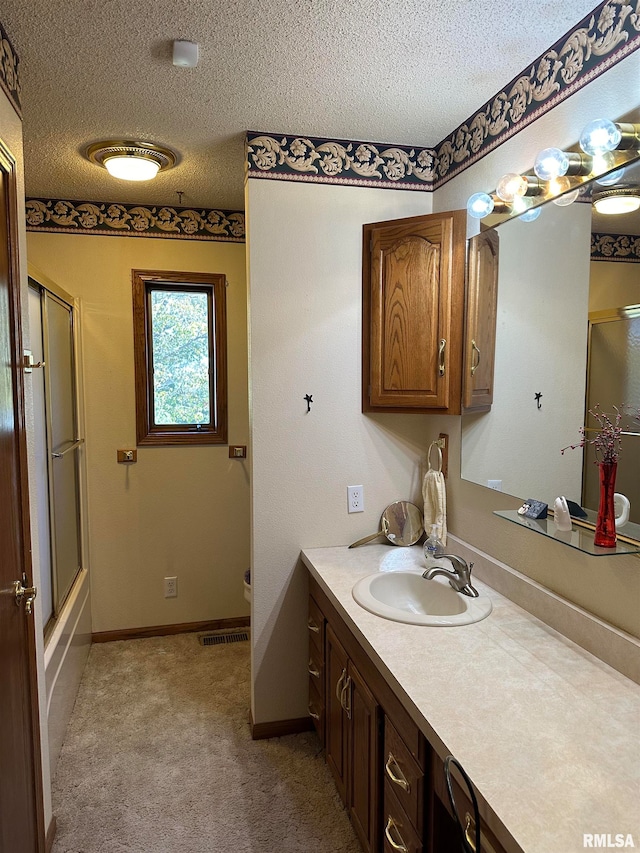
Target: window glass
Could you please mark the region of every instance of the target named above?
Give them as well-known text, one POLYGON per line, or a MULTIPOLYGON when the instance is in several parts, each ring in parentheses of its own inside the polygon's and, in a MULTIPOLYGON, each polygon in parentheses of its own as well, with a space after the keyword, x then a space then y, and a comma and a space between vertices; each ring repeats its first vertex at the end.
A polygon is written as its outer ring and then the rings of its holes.
POLYGON ((151 290, 151 329, 152 333, 154 422, 159 425, 180 424, 211 424, 210 373, 209 305, 206 293, 164 289, 151 290))

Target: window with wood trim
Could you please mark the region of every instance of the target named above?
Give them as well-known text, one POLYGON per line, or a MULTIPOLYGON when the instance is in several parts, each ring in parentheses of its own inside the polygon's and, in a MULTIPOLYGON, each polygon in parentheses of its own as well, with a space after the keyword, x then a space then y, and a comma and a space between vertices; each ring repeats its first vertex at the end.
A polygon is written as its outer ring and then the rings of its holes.
POLYGON ((225 275, 215 274, 163 271, 132 270, 137 441, 137 445, 227 444, 227 407, 225 275))

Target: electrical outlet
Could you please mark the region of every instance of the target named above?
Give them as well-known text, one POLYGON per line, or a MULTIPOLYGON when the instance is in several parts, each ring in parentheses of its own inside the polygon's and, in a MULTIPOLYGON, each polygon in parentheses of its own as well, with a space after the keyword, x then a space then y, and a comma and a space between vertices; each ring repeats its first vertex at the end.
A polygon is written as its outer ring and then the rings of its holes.
POLYGON ((177 597, 177 577, 164 577, 164 597, 166 598, 177 597))
POLYGON ((502 480, 494 479, 489 479, 487 482, 487 486, 491 489, 498 491, 502 491, 502 480))
POLYGON ((359 485, 355 486, 347 486, 348 500, 348 513, 364 512, 363 485, 359 485))

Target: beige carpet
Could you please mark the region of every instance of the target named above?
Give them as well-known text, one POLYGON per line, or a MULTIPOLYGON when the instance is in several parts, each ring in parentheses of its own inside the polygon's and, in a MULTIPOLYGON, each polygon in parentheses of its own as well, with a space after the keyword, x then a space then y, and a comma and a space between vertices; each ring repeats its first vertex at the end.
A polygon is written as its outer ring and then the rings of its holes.
POLYGON ((249 684, 249 642, 201 648, 195 634, 93 645, 60 757, 53 788, 53 804, 58 826, 53 853, 270 853, 360 853, 360 848, 334 787, 315 734, 308 733, 261 741, 251 741, 248 722, 249 684))

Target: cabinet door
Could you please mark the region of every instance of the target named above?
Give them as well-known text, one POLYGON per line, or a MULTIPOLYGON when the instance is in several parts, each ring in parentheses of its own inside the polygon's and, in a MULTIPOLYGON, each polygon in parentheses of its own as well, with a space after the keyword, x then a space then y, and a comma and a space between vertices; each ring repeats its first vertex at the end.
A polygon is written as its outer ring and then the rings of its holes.
POLYGON ((488 230, 473 237, 469 244, 467 292, 467 307, 465 323, 465 350, 463 380, 463 410, 489 410, 493 399, 493 386, 496 322, 498 277, 499 238, 495 230, 488 230))
POLYGON ((325 705, 325 737, 326 761, 333 775, 337 789, 343 802, 347 803, 347 718, 342 702, 347 687, 348 669, 347 655, 330 626, 326 626, 326 644, 325 667, 326 674, 325 705))
POLYGON ((380 790, 379 759, 379 706, 354 665, 350 662, 349 669, 350 679, 346 711, 349 722, 349 759, 348 802, 351 821, 365 851, 373 853, 378 850, 378 837, 380 790))
POLYGON ((365 253, 363 292, 363 411, 392 409, 407 410, 450 410, 459 414, 464 290, 464 231, 466 218, 462 210, 364 226, 365 253))

